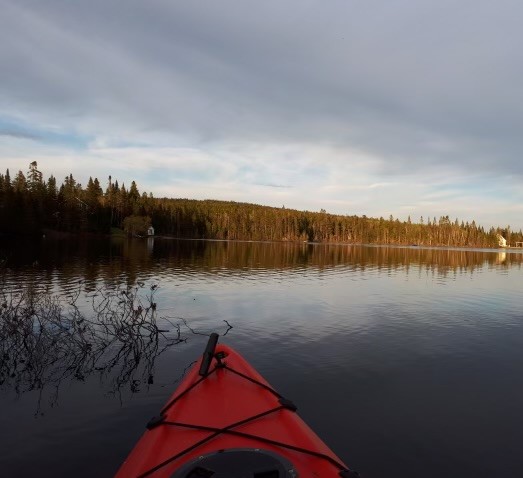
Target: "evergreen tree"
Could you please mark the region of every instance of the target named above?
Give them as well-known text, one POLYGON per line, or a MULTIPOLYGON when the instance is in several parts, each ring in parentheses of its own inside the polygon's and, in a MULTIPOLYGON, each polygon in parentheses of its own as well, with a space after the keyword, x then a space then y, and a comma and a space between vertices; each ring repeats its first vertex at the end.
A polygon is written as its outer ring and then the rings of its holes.
POLYGON ((18 193, 25 193, 28 191, 26 178, 22 171, 20 170, 16 176, 13 182, 13 190, 18 193))
POLYGON ((9 169, 7 169, 6 172, 4 179, 4 187, 6 192, 12 191, 12 184, 10 176, 9 169))
POLYGON ((100 201, 103 195, 103 192, 96 177, 94 181, 90 176, 85 192, 84 197, 86 202, 90 208, 95 209, 100 205, 100 201))
POLYGON ((43 181, 42 173, 38 170, 36 160, 29 164, 29 170, 27 174, 27 185, 30 192, 34 194, 42 194, 44 188, 43 181))
POLYGON ((55 199, 58 193, 56 179, 52 174, 48 179, 46 186, 47 193, 48 197, 55 199))

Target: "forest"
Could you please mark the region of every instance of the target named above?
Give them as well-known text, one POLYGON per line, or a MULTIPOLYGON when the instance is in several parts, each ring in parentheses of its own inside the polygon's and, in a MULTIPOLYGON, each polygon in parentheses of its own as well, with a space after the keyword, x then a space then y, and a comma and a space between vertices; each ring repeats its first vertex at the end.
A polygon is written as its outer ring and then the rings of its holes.
POLYGON ((523 240, 523 233, 511 231, 510 226, 485 229, 474 221, 464 222, 444 216, 403 221, 391 217, 370 218, 365 216, 328 214, 323 208, 319 213, 228 201, 155 198, 152 193, 140 192, 134 180, 128 188, 110 176, 103 188, 98 178, 90 178, 84 188, 70 173, 59 185, 53 174, 45 180, 36 162, 32 162, 25 174, 21 169, 12 179, 9 170, 0 175, 0 233, 16 235, 42 234, 46 231, 59 231, 76 234, 82 233, 109 234, 117 228, 129 235, 143 236, 150 225, 154 226, 156 235, 166 235, 179 238, 272 241, 305 241, 329 243, 353 243, 403 245, 472 247, 498 247, 497 233, 504 236, 509 246, 523 240))

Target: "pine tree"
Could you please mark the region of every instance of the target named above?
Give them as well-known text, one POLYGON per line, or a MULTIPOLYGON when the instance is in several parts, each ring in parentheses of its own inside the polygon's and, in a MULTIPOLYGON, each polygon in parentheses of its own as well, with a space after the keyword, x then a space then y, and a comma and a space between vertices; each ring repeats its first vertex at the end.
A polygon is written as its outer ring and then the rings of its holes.
POLYGON ((27 185, 30 192, 34 194, 38 194, 38 195, 42 194, 44 188, 43 181, 42 173, 38 170, 36 160, 29 164, 29 170, 27 174, 27 185))
POLYGON ((52 174, 48 179, 46 186, 47 194, 49 197, 55 199, 58 193, 56 179, 52 174))
POLYGON ((17 174, 13 182, 13 190, 18 193, 25 193, 28 191, 27 182, 26 178, 22 171, 20 170, 17 174))
POLYGON ((8 192, 12 191, 12 184, 10 176, 9 169, 7 169, 6 172, 4 179, 4 187, 6 192, 8 192))

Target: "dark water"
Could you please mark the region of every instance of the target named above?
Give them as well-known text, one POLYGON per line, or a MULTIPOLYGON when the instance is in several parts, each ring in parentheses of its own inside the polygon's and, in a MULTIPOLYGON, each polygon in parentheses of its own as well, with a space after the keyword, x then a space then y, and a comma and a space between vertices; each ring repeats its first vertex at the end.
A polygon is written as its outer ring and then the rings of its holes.
MULTIPOLYGON (((146 376, 140 367, 126 375, 119 364, 109 371, 61 378, 42 365, 42 384, 27 383, 25 376, 4 376, 0 388, 0 475, 5 476, 112 476, 142 432, 147 421, 161 408, 187 365, 199 355, 207 339, 190 331, 228 333, 223 340, 237 348, 275 387, 298 404, 301 415, 344 461, 366 477, 432 477, 523 476, 523 461, 523 254, 516 252, 266 243, 240 243, 157 240, 151 241, 78 240, 0 243, 0 257, 6 257, 2 287, 17 292, 27 287, 65 295, 79 291, 77 306, 86 315, 96 289, 143 283, 144 292, 156 283, 157 317, 168 317, 186 341, 167 348, 161 355, 148 357, 146 376)), ((35 368, 45 359, 33 353, 35 368)))

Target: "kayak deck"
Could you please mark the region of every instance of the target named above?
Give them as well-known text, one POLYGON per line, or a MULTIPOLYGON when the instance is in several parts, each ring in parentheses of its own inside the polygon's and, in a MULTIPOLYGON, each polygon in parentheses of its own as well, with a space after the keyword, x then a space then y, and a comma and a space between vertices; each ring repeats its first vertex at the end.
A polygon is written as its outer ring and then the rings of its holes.
POLYGON ((346 466, 297 415, 294 404, 277 393, 249 363, 230 347, 222 344, 216 345, 217 337, 211 339, 205 354, 193 367, 157 417, 150 421, 144 434, 118 472, 116 477, 165 477, 186 478, 212 476, 212 467, 207 464, 229 459, 238 463, 247 458, 247 451, 258 453, 254 459, 267 464, 276 457, 281 458, 282 470, 292 464, 292 468, 278 474, 277 465, 259 474, 219 474, 219 476, 288 477, 357 477, 356 473, 348 470, 346 466), (217 452, 232 452, 236 455, 215 457, 217 452))

